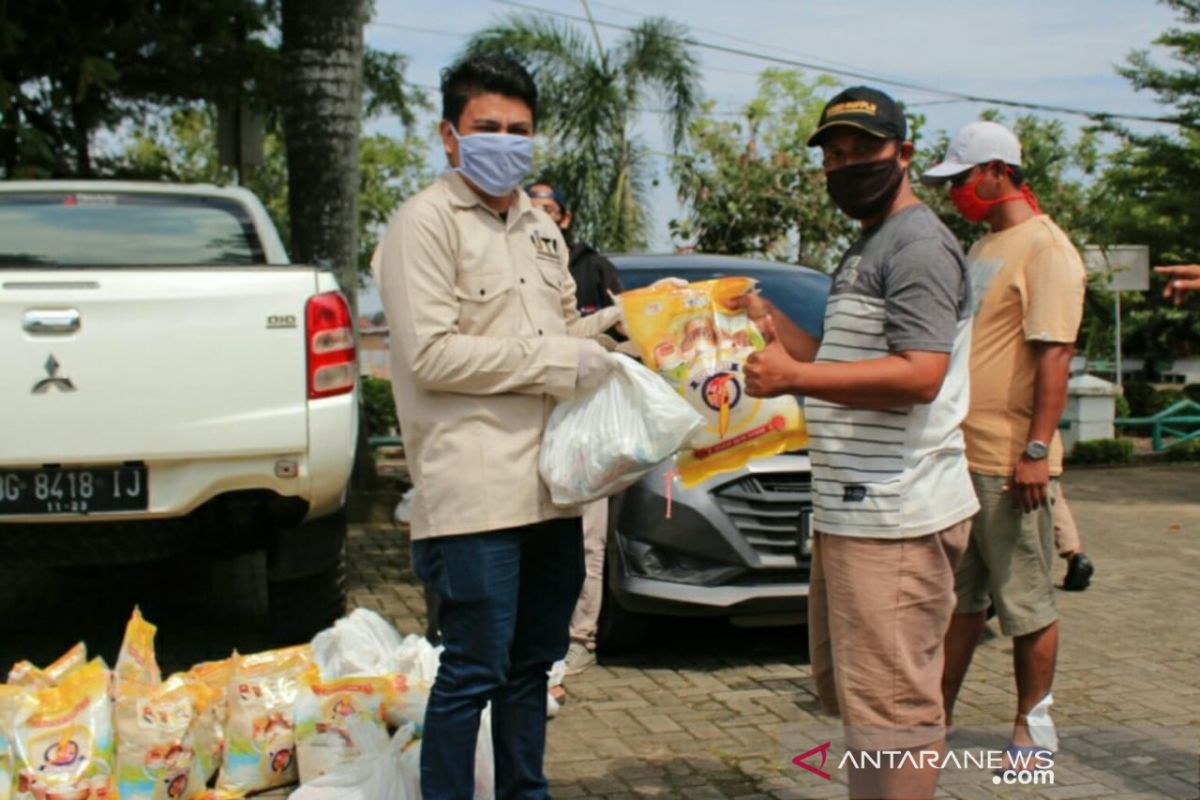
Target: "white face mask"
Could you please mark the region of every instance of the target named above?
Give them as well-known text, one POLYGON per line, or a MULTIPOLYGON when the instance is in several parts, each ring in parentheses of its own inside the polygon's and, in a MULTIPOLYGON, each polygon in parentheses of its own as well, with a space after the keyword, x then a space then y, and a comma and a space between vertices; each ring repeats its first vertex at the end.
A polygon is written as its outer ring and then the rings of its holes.
POLYGON ((450 128, 458 143, 460 165, 455 169, 489 195, 496 197, 506 196, 519 187, 531 169, 533 151, 533 140, 530 136, 500 133, 477 133, 461 137, 452 124, 450 128))

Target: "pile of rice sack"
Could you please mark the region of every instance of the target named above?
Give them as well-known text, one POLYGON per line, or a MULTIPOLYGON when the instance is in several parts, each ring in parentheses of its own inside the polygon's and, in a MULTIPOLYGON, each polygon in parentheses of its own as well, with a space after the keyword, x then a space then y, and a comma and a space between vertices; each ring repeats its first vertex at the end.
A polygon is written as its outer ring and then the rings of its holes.
MULTIPOLYGON (((437 668, 438 653, 419 635, 403 638, 376 613, 359 609, 316 638, 311 644, 203 663, 163 679, 154 651, 155 629, 135 607, 113 670, 99 657, 89 660, 82 642, 44 669, 24 661, 14 665, 0 691, 0 800, 230 800, 302 784, 292 795, 297 798, 371 797, 367 773, 391 800, 419 800, 419 742, 429 693, 437 668), (346 785, 358 783, 363 791, 346 793, 346 785), (322 792, 322 783, 340 788, 322 792)), ((477 768, 477 798, 492 799, 490 724, 481 725, 480 759, 477 768)))

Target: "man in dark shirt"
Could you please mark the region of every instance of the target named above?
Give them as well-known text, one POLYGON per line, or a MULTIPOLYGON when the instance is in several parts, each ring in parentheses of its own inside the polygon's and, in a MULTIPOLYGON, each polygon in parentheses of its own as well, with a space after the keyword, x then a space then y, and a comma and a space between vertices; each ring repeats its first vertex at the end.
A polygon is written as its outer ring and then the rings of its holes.
MULTIPOLYGON (((596 641, 602 596, 602 583, 608 521, 608 500, 602 499, 586 505, 583 510, 585 565, 585 580, 570 622, 570 644, 565 657, 567 675, 578 674, 596 663, 596 641)), ((614 304, 613 295, 620 293, 622 289, 616 268, 610 261, 586 243, 573 241, 569 231, 573 218, 563 193, 547 181, 530 185, 527 191, 534 206, 542 209, 560 228, 569 246, 569 270, 575 282, 577 305, 581 314, 586 316, 614 304)), ((622 338, 615 327, 607 332, 615 338, 622 338)), ((556 701, 562 698, 552 689, 556 701)))
POLYGON ((545 211, 560 228, 569 246, 569 270, 576 284, 577 305, 581 314, 585 316, 614 304, 611 295, 620 293, 622 289, 618 273, 614 265, 590 245, 585 242, 574 240, 570 230, 573 217, 562 192, 547 181, 531 184, 527 190, 533 205, 545 211))

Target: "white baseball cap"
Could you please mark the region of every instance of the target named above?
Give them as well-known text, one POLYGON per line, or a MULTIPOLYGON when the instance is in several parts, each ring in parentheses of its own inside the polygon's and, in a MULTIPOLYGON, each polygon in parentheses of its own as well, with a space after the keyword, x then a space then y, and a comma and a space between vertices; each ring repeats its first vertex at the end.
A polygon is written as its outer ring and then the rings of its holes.
POLYGON ((1021 146, 1015 135, 1003 125, 989 121, 977 121, 968 124, 959 129, 951 140, 943 161, 926 171, 921 177, 922 182, 929 185, 940 184, 976 165, 999 161, 1015 166, 1021 166, 1021 146))

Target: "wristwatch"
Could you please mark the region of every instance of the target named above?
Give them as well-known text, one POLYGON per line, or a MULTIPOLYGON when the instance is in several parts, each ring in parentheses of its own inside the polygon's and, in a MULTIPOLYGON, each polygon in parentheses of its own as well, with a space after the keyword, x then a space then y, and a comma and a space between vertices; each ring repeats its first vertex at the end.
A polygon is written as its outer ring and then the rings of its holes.
POLYGON ((1027 443, 1024 449, 1024 456, 1032 460, 1042 460, 1048 457, 1049 447, 1047 443, 1035 440, 1027 443))

